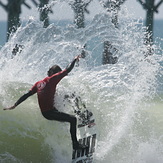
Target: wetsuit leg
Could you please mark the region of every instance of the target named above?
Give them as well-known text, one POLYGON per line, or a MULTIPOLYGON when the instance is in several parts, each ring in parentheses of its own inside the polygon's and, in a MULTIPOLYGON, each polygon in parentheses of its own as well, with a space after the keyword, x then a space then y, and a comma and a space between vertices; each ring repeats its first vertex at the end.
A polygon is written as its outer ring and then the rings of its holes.
POLYGON ((52 110, 45 112, 42 113, 45 118, 49 120, 54 120, 62 122, 69 122, 70 124, 70 132, 73 143, 76 143, 77 142, 76 131, 77 120, 75 116, 64 113, 63 112, 59 112, 59 111, 55 109, 56 110, 52 110))

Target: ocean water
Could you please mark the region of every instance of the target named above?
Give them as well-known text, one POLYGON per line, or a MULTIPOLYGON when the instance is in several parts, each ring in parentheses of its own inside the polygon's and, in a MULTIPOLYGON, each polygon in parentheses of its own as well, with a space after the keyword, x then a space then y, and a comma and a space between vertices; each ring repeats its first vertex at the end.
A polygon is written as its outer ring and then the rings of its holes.
MULTIPOLYGON (((72 148, 69 131, 69 125, 64 123, 49 121, 43 118, 38 107, 36 94, 21 104, 14 110, 8 111, 3 111, 2 108, 12 105, 18 98, 29 90, 35 82, 45 77, 48 68, 54 64, 59 64, 63 69, 77 55, 81 52, 84 45, 87 44, 87 51, 86 58, 80 60, 79 65, 75 67, 69 75, 62 80, 57 87, 56 102, 56 106, 59 110, 73 114, 73 110, 71 105, 64 105, 64 95, 75 92, 85 103, 88 109, 94 113, 96 121, 97 143, 94 158, 95 163, 163 163, 163 76, 162 37, 157 38, 156 42, 153 46, 154 54, 150 56, 143 57, 148 48, 143 44, 144 26, 138 21, 133 20, 129 15, 123 13, 120 18, 120 25, 119 29, 115 29, 111 22, 111 16, 105 13, 101 13, 96 15, 92 21, 87 24, 86 28, 82 29, 76 29, 73 25, 69 25, 63 28, 57 24, 52 24, 46 29, 42 28, 42 24, 35 20, 31 20, 23 26, 19 28, 12 38, 7 43, 3 45, 0 51, 0 137, 0 162, 5 163, 46 163, 71 163, 72 148), (101 65, 103 41, 111 41, 113 46, 119 50, 116 54, 119 63, 111 65, 101 65), (11 52, 15 44, 20 44, 26 47, 13 58, 11 52)), ((80 131, 77 135, 80 136, 80 131)))

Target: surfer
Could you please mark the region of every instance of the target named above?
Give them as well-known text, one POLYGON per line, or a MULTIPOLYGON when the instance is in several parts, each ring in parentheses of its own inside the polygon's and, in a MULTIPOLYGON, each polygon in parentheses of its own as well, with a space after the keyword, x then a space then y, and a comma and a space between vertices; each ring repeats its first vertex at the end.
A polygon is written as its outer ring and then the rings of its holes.
POLYGON ((18 106, 18 105, 24 101, 30 96, 36 93, 37 93, 38 101, 41 112, 44 117, 49 120, 54 120, 62 122, 69 122, 70 124, 70 131, 72 142, 73 149, 81 149, 86 148, 85 146, 80 144, 77 140, 76 131, 77 122, 77 118, 75 116, 64 113, 57 110, 58 109, 54 107, 54 104, 55 100, 54 100, 56 89, 57 84, 59 83, 61 79, 67 75, 73 68, 75 64, 75 63, 79 61, 79 58, 82 58, 82 55, 79 55, 74 58, 74 59, 62 72, 62 69, 57 65, 55 65, 50 68, 47 73, 48 76, 41 80, 35 83, 31 89, 30 88, 29 92, 20 97, 14 105, 10 107, 6 108, 3 109, 6 110, 11 110, 18 106))

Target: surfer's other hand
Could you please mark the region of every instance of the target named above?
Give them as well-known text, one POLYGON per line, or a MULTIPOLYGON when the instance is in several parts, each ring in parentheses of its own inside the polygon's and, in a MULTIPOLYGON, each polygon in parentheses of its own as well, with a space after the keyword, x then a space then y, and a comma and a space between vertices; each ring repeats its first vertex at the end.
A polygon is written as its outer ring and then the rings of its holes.
POLYGON ((11 110, 15 108, 16 106, 14 104, 13 106, 2 109, 5 110, 11 110))

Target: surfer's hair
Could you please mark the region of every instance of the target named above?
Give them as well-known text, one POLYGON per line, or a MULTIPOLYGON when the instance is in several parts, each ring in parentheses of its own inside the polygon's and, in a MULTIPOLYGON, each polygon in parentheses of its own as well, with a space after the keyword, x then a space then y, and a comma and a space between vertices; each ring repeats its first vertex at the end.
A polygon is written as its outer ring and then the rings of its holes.
POLYGON ((48 74, 47 72, 48 76, 50 76, 59 72, 63 70, 57 65, 53 65, 50 69, 49 67, 48 74))

